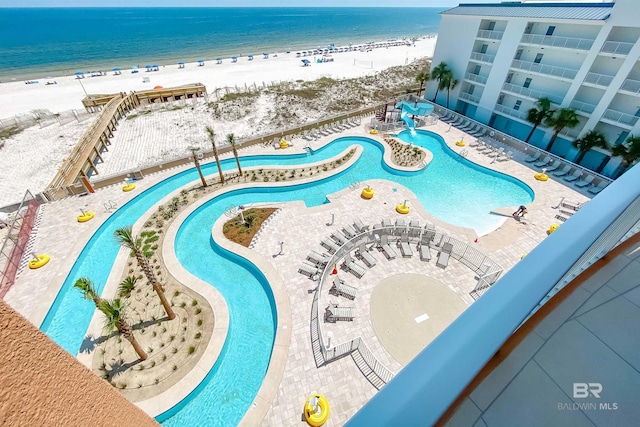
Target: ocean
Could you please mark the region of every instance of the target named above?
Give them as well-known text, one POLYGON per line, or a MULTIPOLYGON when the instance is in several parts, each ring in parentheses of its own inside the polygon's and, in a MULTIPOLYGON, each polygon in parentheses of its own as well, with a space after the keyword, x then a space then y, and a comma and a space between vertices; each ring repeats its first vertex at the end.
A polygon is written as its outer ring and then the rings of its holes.
POLYGON ((441 8, 0 8, 0 81, 60 75, 71 75, 76 71, 109 70, 115 67, 128 68, 134 65, 139 66, 188 62, 240 55, 294 51, 327 46, 332 43, 336 46, 407 37, 436 34, 439 26, 441 8))

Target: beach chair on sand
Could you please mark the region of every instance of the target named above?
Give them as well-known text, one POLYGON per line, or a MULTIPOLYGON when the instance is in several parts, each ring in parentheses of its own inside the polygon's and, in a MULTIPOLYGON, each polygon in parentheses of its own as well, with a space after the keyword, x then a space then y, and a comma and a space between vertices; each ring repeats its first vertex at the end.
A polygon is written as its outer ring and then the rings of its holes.
POLYGON ((341 307, 337 304, 331 302, 325 310, 325 322, 335 323, 337 321, 352 321, 355 316, 353 307, 341 307))
POLYGON ((353 274, 358 278, 360 278, 364 275, 366 271, 366 267, 351 258, 349 252, 346 252, 344 259, 344 265, 347 270, 353 274))
POLYGON ((436 262, 436 266, 443 268, 447 267, 450 256, 453 249, 453 245, 451 243, 447 242, 448 243, 444 243, 438 255, 438 258, 436 262))
POLYGON ((320 268, 324 268, 327 264, 329 261, 330 257, 324 254, 321 254, 317 252, 312 250, 307 256, 306 259, 310 261, 320 268))
POLYGON ((383 235, 381 236, 380 237, 380 248, 385 256, 388 260, 395 259, 397 256, 397 254, 393 248, 389 245, 388 241, 388 237, 387 235, 383 235))
POLYGON ((537 153, 531 156, 526 158, 524 161, 528 163, 533 163, 537 161, 538 161, 542 154, 542 152, 537 152, 537 153))
POLYGON ((347 285, 336 275, 333 280, 332 286, 329 291, 330 294, 337 296, 341 296, 351 300, 354 300, 356 296, 357 290, 355 287, 347 285))
POLYGON ((331 253, 335 253, 340 247, 340 246, 330 239, 326 238, 321 241, 321 245, 327 249, 331 253))
POLYGON ((299 268, 298 271, 300 273, 311 278, 318 273, 318 270, 316 266, 303 262, 299 268))
POLYGON ((376 265, 377 261, 376 260, 366 248, 366 244, 363 242, 359 244, 356 254, 356 256, 360 258, 366 265, 366 266, 370 268, 376 265))
POLYGON ((413 253, 410 247, 408 235, 406 233, 402 234, 400 240, 398 241, 398 245, 401 253, 404 258, 409 258, 413 256, 413 253))

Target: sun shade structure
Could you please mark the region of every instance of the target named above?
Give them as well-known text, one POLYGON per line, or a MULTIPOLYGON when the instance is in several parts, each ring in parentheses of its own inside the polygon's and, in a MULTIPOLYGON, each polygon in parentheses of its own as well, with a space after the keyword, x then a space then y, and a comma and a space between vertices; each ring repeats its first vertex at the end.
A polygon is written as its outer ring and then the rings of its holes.
POLYGON ((253 54, 249 54, 248 56, 248 60, 253 60, 254 56, 253 54))
POLYGON ((222 58, 218 57, 219 58, 216 58, 217 63, 220 64, 222 63, 222 58))
POLYGON ((263 55, 263 59, 268 59, 269 55, 267 52, 264 52, 263 55))
POLYGON ((201 59, 199 59, 198 61, 197 59, 198 65, 199 66, 203 66, 205 65, 205 61, 201 59))
POLYGON ((231 57, 232 61, 233 62, 237 62, 237 56, 233 56, 231 57))

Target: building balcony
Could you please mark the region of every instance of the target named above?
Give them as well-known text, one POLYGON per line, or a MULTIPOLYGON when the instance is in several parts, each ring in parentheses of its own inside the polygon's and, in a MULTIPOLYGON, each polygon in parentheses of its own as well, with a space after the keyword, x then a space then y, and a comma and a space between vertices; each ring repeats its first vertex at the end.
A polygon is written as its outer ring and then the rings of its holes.
POLYGON ((484 85, 486 84, 488 78, 487 77, 476 74, 470 73, 466 73, 464 78, 468 81, 484 85))
POLYGON ((552 36, 529 34, 524 34, 521 40, 521 44, 538 45, 560 48, 583 50, 587 51, 590 50, 593 44, 594 40, 568 37, 552 36))
POLYGON ((514 109, 501 104, 495 104, 494 112, 507 116, 511 118, 516 118, 527 122, 527 111, 519 110, 514 109))
POLYGON ((546 65, 528 61, 516 60, 512 61, 511 68, 517 69, 539 74, 570 80, 574 79, 577 73, 577 70, 562 67, 546 65))
POLYGON ((501 40, 504 33, 503 31, 480 30, 479 30, 477 34, 477 38, 492 40, 501 40))
POLYGON ((626 79, 621 86, 619 90, 637 95, 640 94, 640 81, 631 79, 626 79))
POLYGON ((595 110, 596 106, 597 105, 587 103, 580 101, 574 100, 570 103, 569 107, 573 109, 578 113, 582 114, 588 117, 595 110))
POLYGON ((612 76, 596 73, 589 72, 584 79, 583 84, 598 86, 605 88, 610 85, 614 77, 612 76))
POLYGON ((607 109, 600 120, 630 129, 635 125, 638 120, 638 117, 615 110, 611 109, 607 109))
POLYGON ((521 86, 517 86, 513 84, 509 83, 505 83, 502 89, 507 92, 529 98, 530 100, 536 101, 541 98, 546 98, 550 99, 554 103, 561 104, 563 98, 558 96, 547 93, 541 91, 528 88, 521 86))
POLYGON ((471 55, 470 59, 475 61, 480 62, 491 64, 492 64, 495 59, 495 55, 491 55, 484 53, 476 52, 472 52, 471 55))
POLYGON ((564 139, 573 140, 577 139, 580 132, 581 131, 574 128, 563 128, 558 134, 558 136, 564 138, 564 139))
POLYGON ((600 51, 601 53, 605 53, 619 55, 628 55, 634 44, 635 43, 622 42, 608 41, 603 44, 603 46, 600 51))
POLYGON ((462 100, 468 102, 468 103, 479 104, 480 100, 480 96, 471 94, 466 92, 460 92, 457 99, 462 100))

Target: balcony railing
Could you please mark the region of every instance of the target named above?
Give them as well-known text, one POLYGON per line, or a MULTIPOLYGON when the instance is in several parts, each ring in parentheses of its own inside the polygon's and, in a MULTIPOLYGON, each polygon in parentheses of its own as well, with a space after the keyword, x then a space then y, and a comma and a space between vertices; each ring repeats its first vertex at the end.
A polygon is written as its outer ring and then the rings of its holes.
POLYGON ((574 100, 570 103, 569 107, 579 112, 590 114, 595 110, 596 106, 597 105, 587 103, 580 101, 574 100))
POLYGON ((501 113, 510 117, 514 117, 523 120, 527 120, 527 110, 516 110, 501 104, 496 104, 494 111, 498 113, 501 113))
POLYGON ((505 32, 499 31, 483 30, 479 30, 477 34, 477 38, 480 38, 494 40, 501 40, 504 33, 505 32))
POLYGON ((607 109, 601 118, 607 119, 613 122, 626 125, 632 127, 635 125, 638 120, 638 117, 618 111, 611 109, 607 109))
POLYGON ((528 34, 524 34, 521 40, 521 43, 528 44, 548 46, 562 48, 585 50, 589 50, 592 46, 594 41, 589 39, 585 39, 568 37, 552 36, 528 34))
POLYGON ((479 104, 480 100, 481 97, 477 95, 473 95, 469 93, 465 92, 460 92, 458 98, 462 100, 465 100, 472 103, 479 104))
POLYGON ((512 68, 544 74, 567 79, 574 79, 578 71, 567 68, 540 64, 534 62, 518 60, 514 60, 511 65, 512 68))
POLYGON ((624 91, 629 92, 636 94, 640 94, 640 81, 631 79, 626 79, 623 83, 620 89, 624 91))
POLYGON ((493 63, 494 59, 495 59, 495 55, 484 54, 479 52, 472 52, 471 55, 471 59, 474 60, 487 63, 493 63))
POLYGON ((476 74, 471 73, 467 73, 466 72, 465 77, 466 80, 485 85, 487 81, 487 77, 476 74))
POLYGON ((630 51, 634 44, 632 43, 624 42, 607 41, 603 45, 600 52, 621 55, 627 55, 630 51))
POLYGON ((587 83, 604 87, 608 87, 613 79, 613 76, 590 72, 586 76, 583 83, 587 83))
POLYGON ((535 100, 542 98, 546 98, 550 99, 554 103, 561 104, 562 100, 562 97, 560 97, 532 89, 521 86, 517 86, 508 82, 503 85, 503 90, 506 91, 531 98, 535 100))

